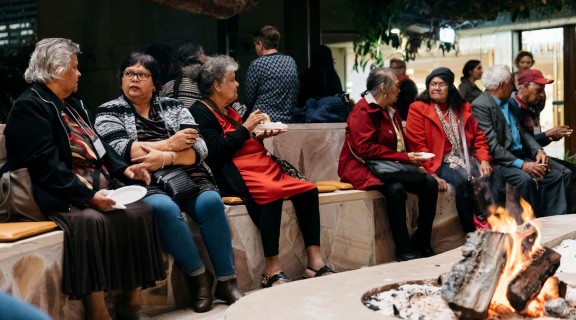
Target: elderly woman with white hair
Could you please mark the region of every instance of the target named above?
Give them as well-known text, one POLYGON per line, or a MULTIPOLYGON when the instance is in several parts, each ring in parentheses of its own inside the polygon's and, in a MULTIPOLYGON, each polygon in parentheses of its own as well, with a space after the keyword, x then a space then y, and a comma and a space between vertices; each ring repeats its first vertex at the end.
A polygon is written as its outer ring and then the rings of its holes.
POLYGON ((422 256, 428 257, 436 254, 431 246, 432 225, 435 216, 438 190, 438 181, 427 173, 420 182, 383 181, 362 162, 367 159, 376 159, 396 161, 406 164, 420 165, 425 159, 421 152, 410 152, 407 140, 402 128, 402 120, 397 109, 393 107, 399 93, 399 82, 392 68, 376 68, 371 70, 366 81, 366 91, 362 94, 363 98, 358 101, 348 117, 344 143, 340 154, 338 172, 341 179, 352 184, 358 190, 377 190, 386 197, 386 207, 396 249, 396 260, 401 261, 412 260, 422 256), (418 227, 411 240, 407 227, 406 220, 407 216, 406 209, 407 192, 414 193, 418 196, 419 213, 417 223, 418 227))
POLYGON ((304 272, 304 277, 315 277, 333 273, 332 269, 325 265, 320 250, 320 225, 318 191, 315 185, 306 181, 299 180, 283 173, 278 165, 268 154, 262 143, 262 139, 282 133, 280 129, 251 134, 259 123, 267 118, 259 109, 251 113, 244 122, 238 113, 230 106, 238 97, 237 90, 239 85, 234 72, 238 69, 238 65, 230 56, 213 56, 206 61, 198 77, 198 86, 204 98, 193 105, 190 110, 200 126, 199 130, 205 140, 209 150, 206 162, 211 167, 218 185, 223 195, 235 195, 241 197, 246 204, 249 215, 260 230, 266 265, 261 281, 261 287, 270 287, 292 281, 283 271, 279 260, 278 251, 283 200, 287 198, 292 201, 304 242, 308 262, 308 266, 304 272))
POLYGON ((87 319, 111 319, 104 298, 104 291, 121 290, 125 293, 116 308, 119 319, 147 319, 146 315, 140 311, 140 288, 154 286, 156 281, 166 278, 155 222, 151 208, 141 200, 127 205, 125 209, 115 209, 116 202, 108 197, 106 189, 112 189, 119 185, 120 181, 129 184, 136 180, 143 180, 146 184, 150 184, 150 176, 142 166, 130 165, 124 162, 110 146, 101 140, 94 130, 88 113, 81 102, 72 96, 76 91, 80 75, 78 64, 79 45, 65 38, 47 38, 37 43, 24 76, 27 82, 33 84, 16 100, 5 127, 7 162, 2 171, 27 168, 31 179, 35 201, 46 216, 57 223, 64 233, 63 280, 62 290, 72 299, 83 299, 87 319))
MULTIPOLYGON (((508 102, 514 87, 514 78, 508 66, 502 65, 494 65, 483 72, 482 81, 486 91, 472 102, 472 113, 477 122, 479 127, 485 134, 491 154, 496 176, 493 181, 505 181, 514 187, 516 197, 525 199, 532 207, 535 217, 563 214, 567 212, 566 197, 566 183, 570 177, 563 177, 563 172, 549 165, 549 158, 541 147, 520 123, 520 113, 516 106, 508 102)), ((500 198, 496 202, 501 206, 505 205, 505 192, 499 192, 500 198)))

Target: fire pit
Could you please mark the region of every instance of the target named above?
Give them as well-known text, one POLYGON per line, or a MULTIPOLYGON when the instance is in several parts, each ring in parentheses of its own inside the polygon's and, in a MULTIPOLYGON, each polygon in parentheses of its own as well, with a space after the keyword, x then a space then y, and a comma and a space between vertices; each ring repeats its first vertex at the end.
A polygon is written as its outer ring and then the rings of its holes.
MULTIPOLYGON (((440 277, 439 281, 423 285, 413 282, 370 296, 364 297, 364 302, 369 308, 406 319, 518 319, 538 318, 546 316, 568 319, 576 319, 576 301, 571 300, 575 290, 558 279, 554 274, 560 265, 561 255, 556 251, 540 244, 540 230, 530 207, 526 202, 522 202, 523 211, 522 218, 515 218, 502 208, 495 210, 489 218, 489 222, 492 227, 492 231, 479 231, 469 234, 466 242, 462 249, 462 257, 452 268, 450 272, 440 277), (568 301, 564 298, 568 295, 568 301)), ((576 256, 575 246, 569 256, 576 256)))
MULTIPOLYGON (((226 310, 226 320, 250 319, 261 320, 274 318, 280 320, 332 319, 393 320, 398 318, 393 315, 382 315, 366 307, 362 302, 367 293, 373 294, 399 287, 404 284, 421 285, 438 284, 439 275, 446 274, 451 271, 454 264, 462 258, 462 249, 458 248, 433 257, 404 262, 379 265, 303 281, 295 281, 289 284, 263 290, 252 292, 226 310)), ((538 219, 541 229, 541 243, 548 248, 555 248, 565 239, 576 239, 576 214, 538 219)), ((576 285, 576 274, 562 272, 563 261, 555 275, 562 281, 566 282, 573 289, 576 285)))

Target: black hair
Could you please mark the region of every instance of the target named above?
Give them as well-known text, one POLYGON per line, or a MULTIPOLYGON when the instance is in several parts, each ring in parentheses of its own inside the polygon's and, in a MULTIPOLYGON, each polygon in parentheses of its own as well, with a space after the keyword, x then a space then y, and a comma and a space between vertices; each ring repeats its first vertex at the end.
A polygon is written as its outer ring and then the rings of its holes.
POLYGON ((126 69, 131 66, 137 65, 139 64, 148 69, 151 74, 153 83, 156 90, 153 94, 158 94, 162 87, 161 76, 161 70, 160 65, 154 57, 148 54, 140 52, 132 52, 121 64, 119 72, 119 78, 121 83, 123 74, 126 69))
POLYGON ((470 77, 470 72, 476 68, 481 62, 482 61, 478 60, 472 59, 473 60, 468 60, 465 64, 462 71, 464 79, 470 77))

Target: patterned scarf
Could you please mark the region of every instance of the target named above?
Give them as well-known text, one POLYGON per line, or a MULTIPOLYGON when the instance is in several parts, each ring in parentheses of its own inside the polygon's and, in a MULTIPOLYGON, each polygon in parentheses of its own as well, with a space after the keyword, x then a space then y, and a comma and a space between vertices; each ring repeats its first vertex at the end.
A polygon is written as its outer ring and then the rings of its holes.
POLYGON ((448 121, 446 121, 445 116, 439 106, 435 102, 434 106, 437 114, 448 139, 452 146, 452 150, 448 154, 443 157, 443 162, 450 164, 450 168, 455 169, 459 167, 465 168, 465 161, 463 157, 463 153, 460 135, 458 125, 458 121, 455 113, 452 107, 448 106, 447 112, 449 117, 448 121))

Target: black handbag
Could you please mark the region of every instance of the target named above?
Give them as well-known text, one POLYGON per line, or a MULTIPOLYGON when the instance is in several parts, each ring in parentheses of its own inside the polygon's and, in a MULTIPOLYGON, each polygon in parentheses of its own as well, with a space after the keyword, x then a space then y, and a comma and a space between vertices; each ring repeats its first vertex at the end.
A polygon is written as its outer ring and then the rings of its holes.
POLYGON ((376 159, 364 160, 355 154, 349 143, 347 143, 353 156, 360 162, 366 165, 371 172, 381 180, 384 182, 391 181, 396 181, 404 183, 419 183, 423 182, 427 173, 414 165, 401 163, 396 161, 380 159, 376 159))
POLYGON ((47 220, 36 203, 33 195, 32 184, 27 168, 21 168, 16 170, 5 172, 0 179, 0 222, 10 221, 10 219, 19 220, 23 218, 27 220, 40 221, 47 220))
POLYGON ((282 172, 297 179, 305 181, 309 181, 308 180, 297 168, 287 161, 279 158, 269 152, 269 153, 272 158, 279 166, 282 172))
POLYGON ((394 181, 410 183, 420 183, 424 181, 426 174, 424 171, 414 165, 401 163, 399 162, 388 160, 366 160, 365 163, 372 173, 378 177, 381 181, 394 181))
POLYGON ((491 214, 490 209, 492 200, 487 179, 484 177, 476 177, 472 174, 469 154, 464 130, 462 114, 460 113, 459 117, 460 137, 461 137, 465 161, 466 169, 468 176, 468 180, 471 186, 474 195, 476 211, 475 214, 481 220, 486 220, 491 214))
POLYGON ((198 185, 194 183, 189 174, 180 167, 168 167, 166 168, 157 170, 152 175, 154 182, 174 200, 176 201, 188 198, 198 193, 200 189, 198 185))

